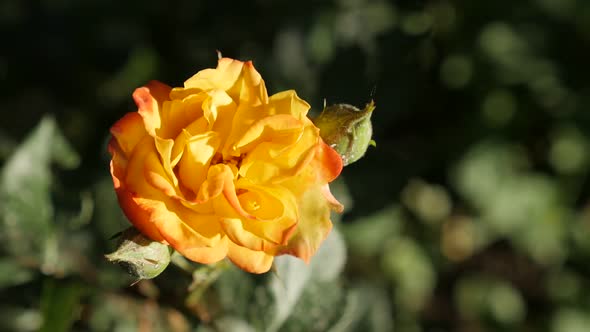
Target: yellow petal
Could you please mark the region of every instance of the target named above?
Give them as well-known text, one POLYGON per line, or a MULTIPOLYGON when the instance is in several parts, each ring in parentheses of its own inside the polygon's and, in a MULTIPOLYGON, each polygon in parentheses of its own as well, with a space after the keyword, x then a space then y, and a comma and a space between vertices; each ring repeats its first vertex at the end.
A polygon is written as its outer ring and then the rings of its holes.
POLYGON ((174 100, 164 102, 161 112, 161 127, 156 131, 157 135, 163 138, 170 138, 172 139, 179 135, 182 129, 188 126, 189 124, 202 116, 202 110, 201 110, 203 101, 206 97, 206 94, 191 95, 181 100, 173 99, 174 100))
POLYGON ((269 251, 279 245, 286 245, 297 225, 298 215, 296 199, 287 189, 280 186, 259 186, 248 183, 241 179, 237 184, 240 194, 238 198, 240 207, 253 217, 244 216, 225 200, 219 199, 214 202, 215 213, 221 217, 220 222, 225 232, 233 242, 250 249, 255 250, 269 251))
POLYGON ((194 247, 184 248, 179 251, 182 255, 191 260, 203 264, 209 264, 217 262, 223 259, 227 256, 228 250, 228 241, 226 237, 223 237, 221 241, 217 245, 210 247, 194 247))
POLYGON ((201 185, 207 177, 208 170, 212 159, 220 144, 218 135, 214 132, 208 132, 191 137, 186 143, 185 147, 185 151, 179 163, 179 176, 184 186, 192 190, 195 194, 199 192, 201 185))
POLYGON ((226 91, 230 89, 237 81, 241 74, 244 63, 240 61, 227 58, 223 58, 218 61, 218 65, 216 69, 208 69, 202 70, 184 82, 184 88, 191 88, 201 90, 211 90, 218 89, 226 91))
POLYGON ((254 123, 248 128, 234 145, 234 148, 242 154, 248 153, 252 148, 262 142, 271 142, 277 144, 277 146, 283 146, 287 147, 295 142, 300 138, 304 128, 303 123, 290 115, 284 114, 280 114, 263 118, 254 123))
POLYGON ((246 61, 243 66, 242 74, 239 81, 227 92, 233 97, 234 95, 239 93, 239 104, 248 104, 254 106, 264 104, 268 104, 268 96, 264 81, 263 81, 261 76, 254 67, 251 61, 246 61))
POLYGON ((258 274, 268 272, 271 268, 274 257, 273 256, 262 251, 254 251, 240 246, 230 241, 228 243, 228 257, 232 262, 245 271, 258 274))
POLYGON ((222 108, 224 106, 232 105, 232 108, 234 108, 235 104, 231 97, 223 90, 212 90, 207 93, 208 97, 204 101, 202 106, 204 119, 205 118, 209 125, 208 130, 211 130, 214 124, 216 123, 218 115, 218 108, 222 108))
POLYGON ((172 163, 173 154, 173 150, 175 142, 171 139, 164 139, 159 137, 155 137, 155 142, 156 148, 160 156, 161 162, 167 176, 171 181, 173 186, 176 187, 178 186, 178 180, 173 170, 174 166, 172 163))
POLYGON ((317 129, 312 126, 304 127, 303 133, 295 143, 286 147, 282 144, 278 144, 273 142, 264 142, 256 146, 243 160, 240 169, 240 175, 255 183, 264 183, 268 182, 277 183, 297 175, 311 162, 316 153, 319 139, 317 129))
POLYGON ((309 104, 297 96, 296 92, 293 90, 286 90, 272 95, 269 99, 269 107, 268 105, 270 115, 279 114, 288 114, 294 117, 299 120, 303 121, 307 117, 307 113, 310 108, 309 104))

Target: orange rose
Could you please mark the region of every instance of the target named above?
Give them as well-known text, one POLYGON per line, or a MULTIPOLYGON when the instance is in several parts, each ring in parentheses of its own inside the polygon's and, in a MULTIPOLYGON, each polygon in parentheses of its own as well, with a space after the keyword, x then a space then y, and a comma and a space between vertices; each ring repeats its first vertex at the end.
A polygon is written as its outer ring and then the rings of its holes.
POLYGON ((108 149, 112 156, 111 172, 116 192, 123 211, 136 228, 153 240, 168 244, 187 258, 204 264, 213 263, 227 257, 244 270, 260 274, 269 270, 275 255, 290 254, 308 261, 331 230, 330 209, 342 211, 342 205, 331 195, 328 184, 338 176, 342 168, 342 161, 339 155, 322 141, 316 128, 307 116, 309 105, 290 90, 268 96, 264 82, 251 63, 221 58, 216 69, 202 70, 186 81, 184 87, 172 88, 154 80, 132 93, 139 111, 127 114, 111 128, 112 137, 108 149))

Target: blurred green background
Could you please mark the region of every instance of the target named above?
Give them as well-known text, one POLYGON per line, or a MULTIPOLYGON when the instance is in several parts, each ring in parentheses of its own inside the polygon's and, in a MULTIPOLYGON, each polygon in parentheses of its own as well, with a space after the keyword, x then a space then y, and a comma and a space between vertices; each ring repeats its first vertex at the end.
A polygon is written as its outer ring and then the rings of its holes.
POLYGON ((589 114, 590 2, 585 0, 461 1, 436 0, 392 1, 369 0, 299 1, 136 1, 0 0, 0 110, 0 331, 347 331, 526 331, 581 332, 590 330, 590 245, 589 114), (343 216, 335 216, 336 229, 310 266, 288 258, 277 259, 277 274, 250 276, 230 266, 209 288, 204 280, 213 280, 215 272, 201 266, 193 276, 172 265, 157 279, 128 287, 134 280, 102 257, 117 245, 110 237, 129 225, 119 210, 108 171, 107 129, 126 112, 135 110, 130 95, 135 88, 154 78, 176 87, 198 70, 216 66, 216 49, 233 59, 252 60, 266 81, 270 94, 293 87, 318 113, 324 103, 347 102, 360 107, 373 98, 378 106, 373 116, 376 145, 363 159, 347 167, 332 191, 348 206, 343 216))

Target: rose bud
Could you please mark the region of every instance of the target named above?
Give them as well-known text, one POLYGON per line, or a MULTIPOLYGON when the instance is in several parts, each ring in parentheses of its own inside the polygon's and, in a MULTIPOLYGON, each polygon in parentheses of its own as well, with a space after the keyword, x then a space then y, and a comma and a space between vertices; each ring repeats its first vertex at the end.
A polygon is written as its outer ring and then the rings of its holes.
POLYGON ((116 251, 104 256, 111 262, 117 263, 124 268, 133 276, 137 278, 137 281, 144 279, 151 279, 156 277, 167 267, 170 262, 170 258, 171 248, 159 242, 151 240, 143 235, 135 227, 130 227, 120 234, 120 243, 116 251))
POLYGON ((375 108, 374 102, 370 101, 362 111, 352 105, 344 104, 337 104, 325 107, 321 114, 314 119, 314 123, 320 130, 320 135, 324 141, 341 155, 343 161, 343 165, 348 165, 360 159, 365 153, 369 145, 375 146, 375 142, 371 139, 372 135, 372 125, 370 120, 372 112, 375 108))

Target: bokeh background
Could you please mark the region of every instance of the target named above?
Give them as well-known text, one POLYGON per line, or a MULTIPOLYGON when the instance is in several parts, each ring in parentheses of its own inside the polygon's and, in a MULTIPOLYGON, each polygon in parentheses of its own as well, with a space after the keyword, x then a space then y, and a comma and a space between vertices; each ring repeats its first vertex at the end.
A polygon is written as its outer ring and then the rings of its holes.
POLYGON ((1 0, 0 5, 0 266, 0 331, 403 331, 524 331, 581 332, 590 330, 590 187, 589 172, 590 88, 590 2, 585 0, 459 1, 441 0, 225 1, 1 0), (347 167, 333 191, 349 207, 342 216, 335 216, 336 230, 310 267, 285 259, 274 276, 249 276, 231 267, 209 287, 204 283, 214 272, 202 267, 195 276, 173 265, 156 279, 129 286, 134 280, 102 257, 117 246, 111 236, 129 226, 116 203, 109 174, 106 147, 109 126, 127 112, 136 110, 130 97, 132 90, 154 78, 176 87, 198 70, 216 66, 217 50, 232 58, 251 59, 266 81, 270 93, 293 88, 319 112, 325 102, 362 106, 373 98, 378 106, 373 116, 375 147, 363 159, 347 167))

